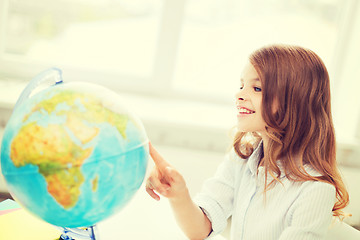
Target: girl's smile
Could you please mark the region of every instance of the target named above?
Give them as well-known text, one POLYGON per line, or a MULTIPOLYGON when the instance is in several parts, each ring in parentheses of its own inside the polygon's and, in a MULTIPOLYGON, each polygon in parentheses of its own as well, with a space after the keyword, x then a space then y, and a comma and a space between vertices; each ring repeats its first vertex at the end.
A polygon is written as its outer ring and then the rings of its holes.
POLYGON ((238 105, 237 107, 238 111, 238 113, 237 117, 245 117, 251 114, 255 113, 255 111, 248 109, 250 108, 242 107, 238 105))

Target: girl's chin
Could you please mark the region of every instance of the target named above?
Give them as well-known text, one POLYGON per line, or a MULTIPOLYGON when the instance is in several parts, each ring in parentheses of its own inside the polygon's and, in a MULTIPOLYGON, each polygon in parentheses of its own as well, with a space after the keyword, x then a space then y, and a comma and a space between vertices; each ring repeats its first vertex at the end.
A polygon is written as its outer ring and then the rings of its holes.
POLYGON ((259 129, 261 128, 251 128, 247 126, 245 126, 242 124, 238 124, 237 126, 237 130, 240 132, 245 132, 243 133, 251 132, 255 132, 259 134, 261 136, 263 136, 265 133, 265 128, 259 129))

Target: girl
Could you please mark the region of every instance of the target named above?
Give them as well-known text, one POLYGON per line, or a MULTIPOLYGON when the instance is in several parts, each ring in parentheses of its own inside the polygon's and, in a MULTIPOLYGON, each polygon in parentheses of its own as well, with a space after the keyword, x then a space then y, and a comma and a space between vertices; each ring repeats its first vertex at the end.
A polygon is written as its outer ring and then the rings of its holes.
POLYGON ((231 239, 247 239, 251 240, 264 239, 279 239, 283 240, 294 239, 322 239, 331 222, 332 216, 343 217, 342 209, 348 204, 349 198, 336 164, 335 139, 330 103, 330 86, 328 73, 321 59, 313 51, 297 46, 273 45, 259 49, 250 55, 249 62, 244 68, 240 82, 240 88, 236 96, 237 120, 237 131, 233 143, 233 148, 219 167, 215 176, 205 182, 202 190, 193 200, 190 196, 182 175, 167 163, 150 144, 150 154, 156 164, 147 181, 146 190, 153 198, 159 200, 159 196, 155 191, 168 198, 178 223, 186 235, 191 239, 204 239, 220 233, 225 229, 228 217, 232 216, 231 239))

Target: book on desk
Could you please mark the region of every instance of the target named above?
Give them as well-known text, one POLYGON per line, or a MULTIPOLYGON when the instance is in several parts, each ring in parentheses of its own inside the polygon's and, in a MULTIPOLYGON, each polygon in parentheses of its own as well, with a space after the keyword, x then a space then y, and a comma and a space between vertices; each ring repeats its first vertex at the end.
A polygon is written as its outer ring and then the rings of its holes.
POLYGON ((18 203, 12 200, 8 199, 0 203, 0 240, 25 240, 23 239, 31 240, 52 240, 59 239, 61 232, 50 224, 34 216, 30 213, 22 208, 18 203))

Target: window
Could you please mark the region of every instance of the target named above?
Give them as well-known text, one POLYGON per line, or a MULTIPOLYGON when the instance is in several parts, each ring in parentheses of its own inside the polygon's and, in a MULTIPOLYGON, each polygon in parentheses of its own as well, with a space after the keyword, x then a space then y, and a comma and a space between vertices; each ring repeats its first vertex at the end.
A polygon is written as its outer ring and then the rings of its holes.
POLYGON ((241 69, 251 51, 268 44, 277 43, 297 44, 315 50, 323 59, 328 67, 331 66, 339 30, 338 25, 339 10, 341 1, 322 1, 318 0, 314 1, 258 0, 245 1, 233 0, 193 0, 188 2, 186 8, 175 78, 174 85, 179 88, 205 92, 209 94, 226 94, 231 96, 233 89, 237 89, 233 84, 237 84, 241 69))
POLYGON ((61 0, 57 1, 37 0, 32 1, 22 0, 2 0, 4 16, 2 20, 3 32, 2 60, 9 63, 20 64, 19 70, 25 69, 31 65, 39 65, 43 68, 57 66, 61 68, 82 70, 112 74, 128 80, 137 79, 145 81, 151 77, 157 48, 157 39, 160 23, 162 0, 156 0, 149 1, 143 0, 134 0, 130 1, 122 0, 61 0))
POLYGON ((359 66, 360 58, 360 2, 357 0, 349 0, 351 1, 346 1, 347 5, 345 5, 341 21, 342 23, 342 27, 339 31, 338 38, 338 43, 336 57, 334 58, 333 93, 333 110, 334 122, 338 140, 349 145, 354 145, 356 150, 359 151, 360 137, 360 96, 359 92, 360 84, 360 70, 359 66))
POLYGON ((324 61, 328 68, 331 77, 334 103, 333 111, 338 137, 349 139, 355 137, 360 121, 360 95, 355 92, 359 87, 358 75, 360 75, 358 66, 360 52, 358 44, 360 31, 360 3, 356 0, 201 0, 178 0, 174 1, 158 0, 60 0, 54 2, 46 0, 0 0, 0 74, 28 79, 46 68, 56 66, 62 68, 66 79, 75 80, 98 81, 114 89, 176 97, 231 104, 241 70, 250 52, 266 44, 277 43, 297 44, 314 50, 324 61))
POLYGON ((292 1, 278 0, 181 0, 175 1, 153 0, 73 0, 61 0, 51 3, 46 0, 35 0, 30 2, 25 0, 0 0, 4 14, 1 22, 3 31, 2 38, 1 71, 17 67, 17 73, 33 69, 32 75, 47 67, 58 66, 78 76, 84 75, 86 79, 101 79, 123 87, 134 85, 138 90, 144 84, 151 86, 150 91, 158 89, 162 91, 192 94, 207 94, 222 100, 232 93, 244 62, 250 51, 267 44, 280 42, 301 45, 316 50, 330 69, 339 32, 338 17, 342 6, 339 0, 292 1))

